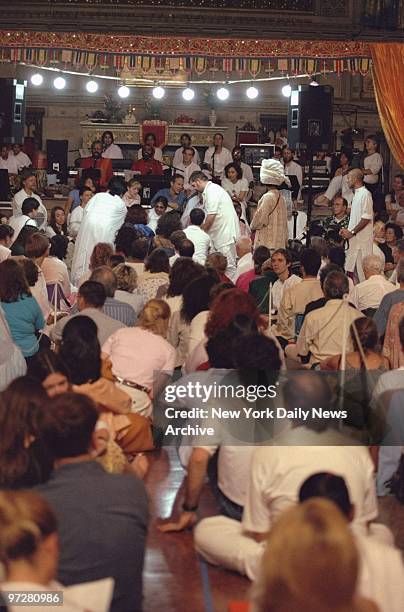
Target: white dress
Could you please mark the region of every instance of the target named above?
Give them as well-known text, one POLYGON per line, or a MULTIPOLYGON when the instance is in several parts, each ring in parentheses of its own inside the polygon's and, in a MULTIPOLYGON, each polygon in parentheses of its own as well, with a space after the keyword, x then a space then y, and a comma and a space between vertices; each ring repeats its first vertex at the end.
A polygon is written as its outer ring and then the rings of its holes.
POLYGON ((106 148, 102 155, 103 158, 114 159, 123 159, 123 154, 121 148, 117 145, 113 143, 108 147, 106 148))
POLYGON ((119 196, 113 196, 108 192, 95 194, 85 208, 82 222, 77 236, 75 250, 72 264, 71 277, 72 282, 75 286, 79 280, 89 269, 89 263, 91 255, 95 245, 101 242, 104 242, 113 245, 116 233, 123 224, 127 213, 127 209, 125 204, 119 196))

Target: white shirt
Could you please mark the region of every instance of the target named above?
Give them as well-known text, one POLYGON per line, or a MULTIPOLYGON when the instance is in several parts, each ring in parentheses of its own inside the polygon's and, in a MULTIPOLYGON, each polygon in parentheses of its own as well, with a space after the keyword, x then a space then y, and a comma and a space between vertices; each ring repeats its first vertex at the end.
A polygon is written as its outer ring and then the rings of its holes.
POLYGON ((220 186, 209 181, 206 185, 202 195, 206 215, 215 214, 215 218, 211 227, 208 232, 212 241, 213 247, 219 251, 221 247, 230 245, 236 242, 240 235, 239 222, 232 200, 226 191, 220 186))
POLYGON ((296 176, 300 186, 302 185, 303 181, 303 174, 302 167, 297 162, 293 161, 293 160, 285 164, 284 162, 285 174, 288 176, 293 175, 291 176, 296 176))
POLYGON ((365 186, 363 186, 355 190, 354 196, 352 202, 348 230, 351 231, 358 225, 361 219, 370 219, 370 221, 363 230, 349 240, 349 248, 347 254, 345 268, 347 272, 353 272, 355 268, 357 257, 360 250, 362 258, 369 254, 372 254, 373 248, 373 202, 372 195, 365 186))
MULTIPOLYGON (((223 178, 224 173, 224 169, 226 165, 233 162, 232 156, 230 152, 226 147, 222 147, 221 153, 215 151, 215 147, 211 146, 206 150, 204 159, 204 163, 214 166, 214 172, 217 177, 223 178), (214 165, 212 158, 214 154, 214 165)), ((205 171, 207 176, 211 177, 211 173, 209 171, 205 171)))
POLYGON ((381 274, 371 276, 366 280, 354 286, 348 300, 358 309, 363 311, 368 308, 378 308, 383 298, 386 294, 396 290, 395 286, 381 274))
POLYGON ((42 202, 41 198, 37 194, 33 193, 30 196, 24 189, 20 189, 14 196, 12 203, 13 215, 21 214, 22 210, 22 205, 25 199, 31 197, 37 200, 40 205, 38 209, 36 221, 39 229, 44 230, 47 224, 47 211, 45 207, 42 202))
MULTIPOLYGON (((183 148, 182 146, 177 149, 176 150, 174 155, 172 164, 175 168, 175 172, 179 168, 180 168, 183 163, 183 148)), ((200 165, 200 161, 199 154, 196 148, 191 146, 186 148, 192 148, 194 151, 194 156, 191 163, 195 163, 196 165, 200 165)))
POLYGON ((121 148, 117 145, 113 143, 112 144, 108 146, 102 154, 103 159, 104 158, 113 159, 123 159, 123 154, 121 148))
POLYGON ((364 169, 370 169, 373 173, 364 176, 364 182, 368 184, 376 184, 379 179, 379 174, 382 168, 383 164, 383 160, 381 156, 377 151, 371 155, 367 156, 364 160, 364 169))
POLYGON ((240 275, 253 269, 254 267, 254 263, 252 253, 247 253, 240 258, 237 263, 236 276, 235 280, 237 280, 240 275))
POLYGON ((8 157, 5 161, 1 156, 0 159, 0 169, 5 169, 7 170, 9 174, 18 174, 18 168, 16 159, 14 155, 10 153, 8 157))
POLYGON ((284 293, 286 290, 301 282, 302 278, 292 273, 284 282, 278 278, 275 282, 272 287, 272 308, 278 311, 284 293))
POLYGON ((75 208, 70 214, 68 218, 68 234, 74 239, 78 234, 80 227, 84 214, 84 208, 80 205, 75 208))
POLYGON ((378 514, 374 478, 374 467, 367 448, 359 446, 344 446, 345 439, 337 433, 316 433, 299 426, 274 440, 275 446, 264 446, 256 449, 253 456, 249 486, 242 522, 243 530, 261 533, 265 533, 270 529, 276 519, 284 510, 297 503, 299 490, 304 481, 314 473, 328 472, 341 476, 345 479, 356 514, 355 519, 357 523, 362 524, 375 519, 378 514), (306 446, 296 446, 300 444, 307 442, 306 446))
POLYGON ((244 200, 246 199, 249 189, 247 180, 243 178, 236 181, 236 183, 231 182, 228 178, 224 177, 221 182, 221 186, 225 189, 230 196, 234 195, 239 196, 240 193, 243 192, 245 193, 244 200))
POLYGON ((183 230, 186 236, 194 245, 194 251, 193 260, 202 265, 204 265, 208 254, 211 247, 211 240, 209 235, 198 226, 194 225, 190 225, 183 230))
MULTIPOLYGON (((163 156, 162 149, 158 147, 155 147, 154 150, 154 159, 161 162, 163 165, 163 156)), ((139 160, 143 158, 143 150, 141 147, 138 151, 138 158, 139 160)))
POLYGON ((240 166, 244 175, 241 177, 247 181, 248 185, 254 181, 253 170, 252 172, 251 166, 243 162, 240 162, 240 166))
POLYGON ((177 164, 174 172, 184 176, 184 189, 187 190, 192 188, 190 184, 189 178, 193 172, 201 170, 200 166, 196 163, 192 162, 186 167, 182 161, 177 164))
POLYGON ((12 238, 12 243, 14 243, 18 236, 21 231, 26 225, 34 227, 38 227, 38 226, 35 220, 30 218, 28 215, 18 214, 10 217, 8 224, 14 229, 14 234, 12 238))
POLYGON ((11 250, 3 245, 0 244, 0 263, 4 261, 9 258, 11 254, 11 250))
POLYGON ((36 299, 43 314, 45 321, 47 320, 51 311, 51 306, 49 302, 46 284, 45 278, 41 268, 37 265, 38 273, 38 280, 34 286, 30 288, 32 296, 36 299))
POLYGON ((53 256, 49 256, 44 259, 42 266, 42 270, 45 280, 47 284, 55 283, 59 283, 62 288, 64 293, 67 298, 71 292, 71 288, 68 270, 66 264, 58 258, 53 256))
POLYGON ((14 155, 15 160, 17 164, 18 171, 22 170, 24 167, 28 167, 31 166, 31 160, 27 154, 22 151, 21 151, 16 155, 14 155))
POLYGON ((355 540, 360 556, 360 570, 358 584, 358 591, 361 595, 370 599, 376 603, 381 612, 402 612, 404 600, 404 569, 400 550, 382 543, 375 537, 355 534, 355 540))

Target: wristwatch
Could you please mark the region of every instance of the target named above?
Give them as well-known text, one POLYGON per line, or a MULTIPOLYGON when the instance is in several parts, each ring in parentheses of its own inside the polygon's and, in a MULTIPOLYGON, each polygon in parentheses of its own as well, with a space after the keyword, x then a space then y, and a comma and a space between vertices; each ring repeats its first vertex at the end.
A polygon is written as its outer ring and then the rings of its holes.
POLYGON ((185 501, 182 506, 183 511, 186 512, 196 512, 198 508, 198 505, 190 507, 185 501))
POLYGON ((351 230, 351 234, 354 236, 356 236, 356 232, 353 230, 351 230))

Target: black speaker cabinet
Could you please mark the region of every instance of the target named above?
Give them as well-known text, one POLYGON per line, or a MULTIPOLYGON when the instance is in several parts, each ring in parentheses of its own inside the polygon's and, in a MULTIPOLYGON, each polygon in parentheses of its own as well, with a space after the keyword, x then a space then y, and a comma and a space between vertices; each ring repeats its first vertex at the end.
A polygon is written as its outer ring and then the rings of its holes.
POLYGON ((25 112, 26 112, 26 88, 27 82, 22 80, 1 78, 0 81, 0 139, 3 143, 12 144, 16 143, 22 144, 24 140, 25 112))
POLYGON ((288 121, 288 142, 291 149, 307 149, 311 151, 326 150, 332 150, 333 146, 333 88, 329 86, 300 85, 297 89, 293 89, 289 98, 288 121))
POLYGON ((68 140, 48 140, 46 141, 47 157, 47 168, 49 174, 57 174, 61 183, 66 183, 68 175, 68 140))

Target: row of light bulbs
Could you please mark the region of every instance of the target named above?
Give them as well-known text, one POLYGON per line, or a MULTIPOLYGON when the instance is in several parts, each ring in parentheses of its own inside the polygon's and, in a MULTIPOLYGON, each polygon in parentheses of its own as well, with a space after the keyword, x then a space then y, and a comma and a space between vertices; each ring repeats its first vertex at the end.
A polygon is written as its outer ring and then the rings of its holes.
MULTIPOLYGON (((230 95, 230 90, 223 86, 217 89, 216 94, 217 98, 222 101, 226 101, 230 95)), ((96 80, 88 80, 85 85, 87 92, 92 94, 97 93, 99 86, 96 80)), ((57 76, 53 81, 53 86, 58 90, 63 90, 67 84, 66 79, 61 76, 57 76)), ((158 101, 165 97, 165 90, 161 85, 157 85, 152 90, 152 94, 158 101)), ((188 87, 182 90, 182 96, 185 101, 189 102, 193 100, 195 96, 195 92, 192 88, 188 87)), ((251 100, 257 98, 259 94, 259 90, 254 86, 251 85, 247 88, 246 93, 247 98, 251 100)), ((36 73, 31 76, 30 80, 33 86, 38 86, 42 85, 44 80, 42 74, 36 73)), ((130 88, 125 85, 121 85, 117 91, 118 95, 122 98, 128 98, 130 94, 130 88)))

